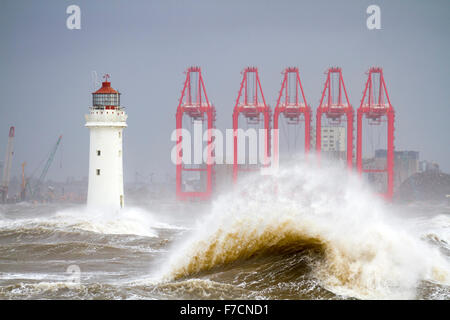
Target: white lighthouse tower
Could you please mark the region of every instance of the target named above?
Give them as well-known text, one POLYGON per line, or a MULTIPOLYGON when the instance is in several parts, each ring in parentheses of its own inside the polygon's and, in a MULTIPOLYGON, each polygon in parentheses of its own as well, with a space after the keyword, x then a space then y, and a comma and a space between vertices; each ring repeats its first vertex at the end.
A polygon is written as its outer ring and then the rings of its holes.
POLYGON ((123 128, 127 127, 126 121, 127 115, 123 107, 120 106, 120 93, 112 88, 110 82, 108 82, 109 75, 105 75, 105 79, 100 89, 93 93, 93 102, 89 114, 85 114, 86 124, 90 131, 89 181, 87 203, 91 207, 99 207, 115 209, 124 208, 123 173, 122 146, 123 132, 123 128))

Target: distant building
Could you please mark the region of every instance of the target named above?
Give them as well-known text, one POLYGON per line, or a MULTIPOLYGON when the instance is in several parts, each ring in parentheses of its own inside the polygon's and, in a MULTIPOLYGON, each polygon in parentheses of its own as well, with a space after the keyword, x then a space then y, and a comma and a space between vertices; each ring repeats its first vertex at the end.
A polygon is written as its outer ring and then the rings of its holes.
POLYGON ((330 158, 345 159, 346 155, 346 128, 339 126, 325 126, 321 128, 321 152, 330 158))
POLYGON ((419 172, 427 172, 429 171, 440 172, 440 170, 439 166, 436 162, 432 162, 424 160, 425 161, 419 161, 419 172))
MULTIPOLYGON (((419 171, 419 151, 394 151, 394 191, 408 178, 419 171)), ((375 152, 375 156, 373 160, 369 159, 368 162, 371 162, 371 167, 374 169, 384 169, 386 165, 387 151, 386 149, 377 149, 375 152)))

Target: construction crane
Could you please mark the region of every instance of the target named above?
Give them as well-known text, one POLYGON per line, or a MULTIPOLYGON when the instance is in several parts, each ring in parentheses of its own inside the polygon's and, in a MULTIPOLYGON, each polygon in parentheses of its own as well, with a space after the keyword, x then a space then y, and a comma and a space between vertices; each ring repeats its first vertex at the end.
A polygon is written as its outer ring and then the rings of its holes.
MULTIPOLYGON (((62 138, 62 134, 58 139, 56 143, 53 147, 48 158, 46 163, 42 171, 34 188, 32 189, 31 189, 29 184, 27 181, 26 183, 28 186, 30 193, 33 197, 37 196, 40 192, 40 188, 45 178, 52 163, 57 150, 59 145, 62 138)), ((30 178, 26 180, 29 182, 30 178)))
POLYGON ((7 148, 3 170, 2 182, 0 188, 1 198, 4 204, 7 200, 8 190, 10 177, 10 173, 12 161, 13 153, 13 143, 15 132, 15 128, 16 127, 12 126, 9 131, 9 135, 7 148))

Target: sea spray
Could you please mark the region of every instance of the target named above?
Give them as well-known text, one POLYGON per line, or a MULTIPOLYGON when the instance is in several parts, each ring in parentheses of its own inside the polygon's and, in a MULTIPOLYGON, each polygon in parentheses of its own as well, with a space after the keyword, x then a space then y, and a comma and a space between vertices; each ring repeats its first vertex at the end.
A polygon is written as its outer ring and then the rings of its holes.
POLYGON ((171 229, 179 227, 162 221, 156 218, 154 214, 143 209, 130 207, 122 209, 118 212, 111 212, 107 210, 88 208, 84 206, 80 206, 56 211, 56 212, 38 217, 28 218, 0 219, 0 228, 14 229, 42 227, 52 230, 71 229, 75 229, 104 234, 126 234, 143 236, 148 237, 157 237, 157 233, 156 229, 160 228, 171 229))
POLYGON ((306 246, 317 246, 324 256, 317 259, 312 267, 314 276, 324 287, 339 295, 361 298, 415 298, 418 284, 424 280, 435 281, 448 284, 449 264, 445 257, 406 227, 406 222, 396 217, 394 208, 388 206, 358 177, 342 168, 323 163, 320 168, 310 163, 303 162, 280 169, 278 173, 271 177, 254 175, 239 181, 239 185, 231 192, 220 196, 214 203, 210 214, 201 219, 189 237, 176 245, 158 277, 165 281, 171 281, 258 255, 273 254, 281 250, 300 250, 306 246))

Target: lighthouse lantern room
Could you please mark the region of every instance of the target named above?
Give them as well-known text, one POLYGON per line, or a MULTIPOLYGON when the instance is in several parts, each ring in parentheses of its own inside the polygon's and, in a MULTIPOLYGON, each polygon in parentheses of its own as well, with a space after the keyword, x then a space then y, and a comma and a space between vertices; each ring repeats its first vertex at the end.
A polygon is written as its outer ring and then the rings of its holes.
POLYGON ((122 144, 123 136, 123 128, 127 127, 126 121, 127 115, 124 109, 120 104, 120 93, 112 88, 109 79, 109 75, 104 75, 105 80, 102 84, 102 87, 93 93, 93 101, 92 105, 89 109, 89 113, 85 115, 86 125, 90 131, 89 175, 87 204, 91 207, 99 207, 115 209, 124 208, 123 176, 122 144))

